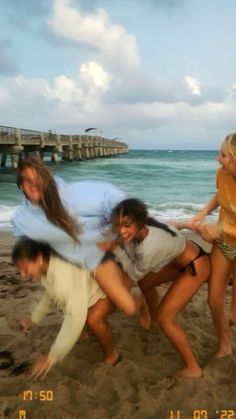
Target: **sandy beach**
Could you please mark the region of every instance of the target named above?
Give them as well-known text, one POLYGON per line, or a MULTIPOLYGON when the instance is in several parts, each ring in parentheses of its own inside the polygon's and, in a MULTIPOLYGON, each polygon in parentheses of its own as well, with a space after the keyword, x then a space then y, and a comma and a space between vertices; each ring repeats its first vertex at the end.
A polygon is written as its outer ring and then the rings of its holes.
MULTIPOLYGON (((234 355, 220 360, 212 359, 216 349, 216 338, 207 302, 207 283, 202 287, 180 316, 179 320, 187 332, 193 349, 204 371, 204 377, 197 379, 177 379, 173 377, 174 372, 182 366, 180 357, 161 331, 152 332, 143 330, 138 324, 138 318, 129 318, 119 312, 112 314, 110 318, 117 349, 122 355, 122 361, 114 367, 101 366, 102 354, 96 339, 90 334, 87 340, 78 342, 66 358, 59 364, 55 366, 43 381, 37 381, 29 378, 30 365, 42 354, 47 352, 60 327, 61 317, 56 311, 46 318, 41 325, 36 327, 26 335, 19 329, 17 320, 28 315, 40 292, 40 285, 22 282, 11 263, 10 255, 13 239, 10 234, 0 232, 0 329, 1 351, 5 351, 0 358, 0 417, 13 419, 38 418, 69 419, 73 418, 90 419, 192 419, 227 419, 236 417, 236 327, 231 327, 234 355), (23 401, 23 395, 29 399, 23 401), (200 416, 199 410, 205 411, 200 416)), ((230 313, 231 293, 231 286, 227 288, 227 308, 230 313)), ((160 288, 160 295, 166 291, 166 285, 160 288)))

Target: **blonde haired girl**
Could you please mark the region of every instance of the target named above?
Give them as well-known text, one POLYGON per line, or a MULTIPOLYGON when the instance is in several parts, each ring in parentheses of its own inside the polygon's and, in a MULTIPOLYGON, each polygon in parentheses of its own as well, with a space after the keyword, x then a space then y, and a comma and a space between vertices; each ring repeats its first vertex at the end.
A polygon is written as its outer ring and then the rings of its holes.
POLYGON ((236 134, 231 134, 226 136, 225 140, 221 146, 217 159, 220 165, 216 177, 217 191, 213 197, 197 215, 192 218, 191 224, 192 228, 199 232, 203 239, 213 244, 211 254, 211 259, 212 269, 209 286, 209 303, 217 333, 219 342, 219 347, 216 356, 221 357, 232 354, 232 349, 229 334, 229 326, 225 308, 225 294, 231 270, 233 274, 233 302, 232 306, 233 312, 233 322, 236 322, 236 134), (204 224, 205 216, 211 212, 219 206, 219 215, 218 222, 214 224, 204 224))

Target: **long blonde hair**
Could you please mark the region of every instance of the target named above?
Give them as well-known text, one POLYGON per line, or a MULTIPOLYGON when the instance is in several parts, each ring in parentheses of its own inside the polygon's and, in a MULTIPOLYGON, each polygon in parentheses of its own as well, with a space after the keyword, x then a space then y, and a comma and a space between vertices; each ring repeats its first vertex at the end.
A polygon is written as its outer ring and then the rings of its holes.
POLYGON ((233 133, 226 136, 224 142, 226 143, 230 154, 234 161, 235 160, 236 162, 236 134, 234 133, 233 133))
POLYGON ((27 159, 20 162, 19 164, 17 176, 17 183, 18 187, 22 190, 22 186, 23 178, 22 174, 25 168, 30 168, 35 170, 38 176, 42 180, 41 193, 41 198, 39 202, 39 206, 43 209, 48 220, 63 230, 69 235, 76 241, 78 242, 79 227, 75 220, 73 219, 63 205, 58 190, 56 183, 50 171, 43 163, 38 157, 32 157, 27 159))

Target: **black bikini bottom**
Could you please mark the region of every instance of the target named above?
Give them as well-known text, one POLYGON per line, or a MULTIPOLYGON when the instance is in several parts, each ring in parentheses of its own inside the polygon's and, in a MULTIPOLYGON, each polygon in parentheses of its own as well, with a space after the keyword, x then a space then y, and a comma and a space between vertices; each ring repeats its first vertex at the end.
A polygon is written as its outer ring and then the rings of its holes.
POLYGON ((207 255, 209 255, 203 248, 196 243, 192 241, 192 242, 198 246, 199 250, 199 252, 196 257, 192 260, 185 266, 178 271, 183 272, 187 270, 188 269, 192 276, 196 276, 196 271, 194 263, 195 259, 196 260, 202 256, 207 255))

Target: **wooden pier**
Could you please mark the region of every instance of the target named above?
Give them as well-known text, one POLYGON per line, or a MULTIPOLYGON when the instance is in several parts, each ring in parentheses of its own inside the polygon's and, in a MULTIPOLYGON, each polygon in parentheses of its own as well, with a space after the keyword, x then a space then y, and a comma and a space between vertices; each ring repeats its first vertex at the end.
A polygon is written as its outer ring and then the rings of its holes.
POLYGON ((55 134, 50 131, 46 132, 36 131, 11 127, 0 126, 0 166, 5 168, 7 157, 10 154, 12 167, 17 168, 19 161, 24 158, 32 154, 37 155, 43 159, 45 151, 51 153, 51 161, 55 162, 59 162, 59 155, 61 155, 62 160, 71 161, 78 161, 121 154, 128 152, 128 145, 124 142, 113 139, 109 139, 95 135, 75 135, 55 134))

